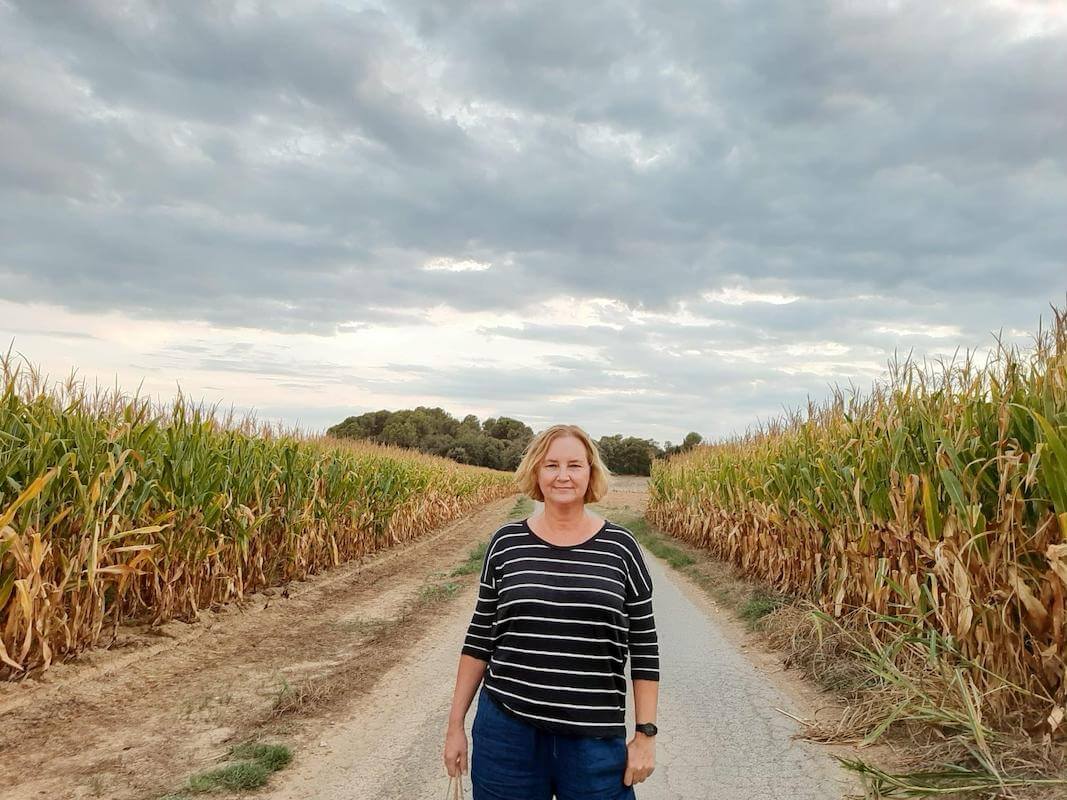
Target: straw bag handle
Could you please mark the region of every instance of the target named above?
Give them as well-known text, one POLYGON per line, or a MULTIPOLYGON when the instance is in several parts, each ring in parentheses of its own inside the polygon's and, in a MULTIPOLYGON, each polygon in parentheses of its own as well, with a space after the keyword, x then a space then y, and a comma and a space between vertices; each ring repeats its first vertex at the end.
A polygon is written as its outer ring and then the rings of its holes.
POLYGON ((462 800, 464 797, 464 792, 462 780, 462 775, 451 777, 446 791, 445 800, 462 800))

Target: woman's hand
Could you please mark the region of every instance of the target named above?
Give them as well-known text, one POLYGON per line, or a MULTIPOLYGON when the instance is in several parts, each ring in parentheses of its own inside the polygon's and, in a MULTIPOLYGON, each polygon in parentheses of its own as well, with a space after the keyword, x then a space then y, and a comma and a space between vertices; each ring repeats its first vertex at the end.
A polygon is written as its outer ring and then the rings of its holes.
POLYGON ((462 725, 449 724, 446 732, 444 754, 444 761, 448 775, 452 777, 467 773, 468 742, 466 734, 462 725))
POLYGON ((643 781, 654 771, 655 757, 655 738, 636 732, 634 737, 627 744, 628 753, 626 770, 624 776, 624 784, 630 786, 643 781))

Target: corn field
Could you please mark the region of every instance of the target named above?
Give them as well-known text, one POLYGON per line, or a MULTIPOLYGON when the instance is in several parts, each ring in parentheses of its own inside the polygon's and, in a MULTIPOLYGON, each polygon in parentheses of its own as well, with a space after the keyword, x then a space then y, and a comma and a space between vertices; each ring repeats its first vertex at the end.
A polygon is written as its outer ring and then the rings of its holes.
POLYGON ((13 678, 98 644, 122 622, 136 619, 159 622, 214 607, 268 586, 279 584, 421 535, 479 505, 515 492, 512 475, 398 449, 316 438, 230 416, 220 420, 214 412, 180 398, 167 407, 114 390, 90 392, 73 378, 51 387, 34 368, 14 361, 0 356, 3 386, 0 398, 0 677, 13 678))
POLYGON ((1064 705, 1067 700, 1065 606, 1067 590, 1067 313, 1053 309, 1053 327, 1039 332, 1025 353, 998 343, 989 359, 979 366, 972 357, 935 363, 892 362, 888 379, 863 396, 835 391, 831 399, 722 443, 701 447, 652 467, 648 517, 663 530, 714 553, 781 591, 813 601, 833 617, 862 610, 871 625, 929 632, 932 656, 957 659, 975 686, 982 710, 1002 721, 1011 720, 1048 735, 1062 734, 1064 705), (936 642, 947 643, 949 652, 936 653, 936 642))

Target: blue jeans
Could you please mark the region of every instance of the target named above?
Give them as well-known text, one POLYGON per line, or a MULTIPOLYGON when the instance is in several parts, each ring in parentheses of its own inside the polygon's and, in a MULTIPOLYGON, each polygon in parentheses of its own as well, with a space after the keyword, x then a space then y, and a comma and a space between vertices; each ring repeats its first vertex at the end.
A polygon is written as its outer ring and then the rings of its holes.
POLYGON ((472 729, 471 777, 474 800, 588 800, 636 800, 634 788, 623 783, 628 754, 625 736, 602 738, 549 733, 526 723, 503 710, 489 692, 481 689, 472 729))

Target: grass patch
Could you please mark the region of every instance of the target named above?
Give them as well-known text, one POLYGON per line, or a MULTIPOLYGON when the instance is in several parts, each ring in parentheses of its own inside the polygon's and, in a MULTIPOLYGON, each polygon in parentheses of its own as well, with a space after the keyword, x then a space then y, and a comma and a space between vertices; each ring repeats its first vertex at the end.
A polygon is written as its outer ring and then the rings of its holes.
POLYGON ((260 764, 273 772, 282 769, 290 763, 292 758, 292 751, 286 746, 278 744, 270 744, 251 742, 246 742, 232 748, 229 754, 229 758, 237 760, 253 761, 260 764))
MULTIPOLYGON (((464 562, 456 567, 449 573, 450 578, 470 574, 476 574, 480 573, 489 541, 485 540, 470 550, 464 562)), ((525 496, 521 496, 514 504, 508 515, 509 520, 521 519, 529 516, 533 509, 533 501, 525 496)))
POLYGON ((286 745, 254 742, 246 742, 231 748, 225 758, 230 763, 198 773, 190 777, 180 791, 164 795, 160 800, 187 800, 190 795, 227 791, 245 791, 262 787, 268 782, 270 775, 288 765, 292 758, 292 751, 286 745))
POLYGON ((465 561, 452 570, 449 574, 451 576, 458 576, 480 572, 485 553, 488 546, 488 540, 480 543, 470 550, 465 561))
POLYGON ((754 589, 748 599, 738 608, 738 614, 747 624, 750 630, 755 629, 763 618, 784 605, 785 599, 781 596, 760 587, 754 589))
POLYGON ((453 582, 449 582, 444 584, 432 584, 421 587, 417 599, 417 604, 422 605, 430 605, 447 600, 454 596, 460 587, 460 584, 453 582))
POLYGON ((203 772, 191 777, 187 785, 187 791, 196 794, 223 790, 238 791, 259 788, 267 783, 271 771, 257 762, 248 761, 231 764, 203 772))
POLYGON ((534 503, 532 499, 522 494, 516 501, 508 516, 509 520, 521 519, 530 515, 534 509, 534 503))
POLYGON ((631 531, 641 544, 655 556, 667 562, 672 567, 676 569, 683 569, 696 563, 694 558, 682 550, 669 543, 666 539, 652 533, 649 523, 642 517, 635 516, 626 519, 622 524, 631 531))

